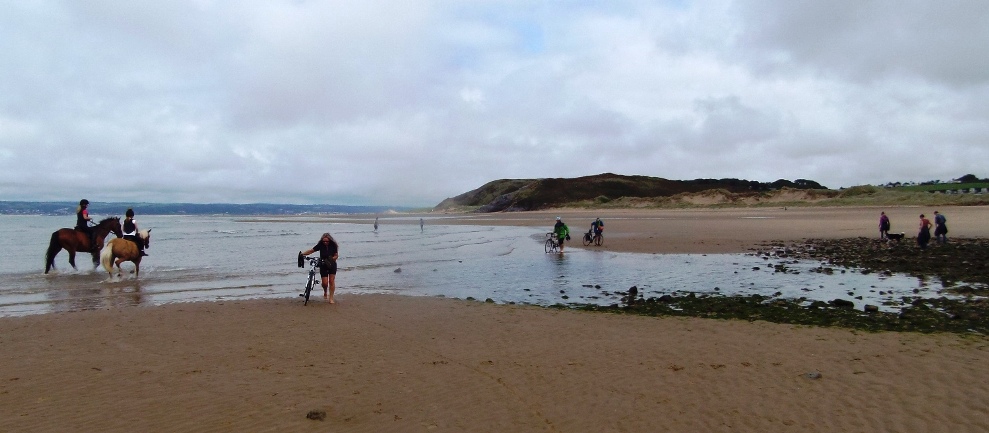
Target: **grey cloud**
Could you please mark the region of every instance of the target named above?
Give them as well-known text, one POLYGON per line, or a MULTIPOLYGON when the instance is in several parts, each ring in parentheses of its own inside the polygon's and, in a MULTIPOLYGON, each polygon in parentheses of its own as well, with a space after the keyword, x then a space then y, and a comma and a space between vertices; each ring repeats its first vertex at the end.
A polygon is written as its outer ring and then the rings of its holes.
POLYGON ((744 18, 744 29, 739 36, 737 46, 745 55, 754 53, 753 63, 764 63, 765 67, 780 68, 795 66, 843 75, 865 81, 879 80, 891 76, 917 77, 931 82, 954 86, 985 85, 989 78, 989 57, 985 56, 985 47, 989 46, 989 27, 985 24, 989 13, 989 3, 976 0, 951 0, 942 2, 877 0, 848 2, 814 0, 786 2, 740 1, 736 6, 740 16, 744 18))
POLYGON ((986 44, 985 7, 975 2, 918 3, 732 2, 529 2, 517 0, 476 3, 398 1, 326 2, 285 1, 128 3, 47 1, 8 4, 0 20, 0 199, 68 199, 97 191, 107 197, 165 201, 268 201, 430 205, 499 177, 567 177, 609 172, 681 178, 736 177, 765 181, 802 177, 837 186, 894 180, 925 180, 978 172, 989 130, 985 58, 970 53, 986 44), (933 142, 952 152, 934 163, 933 142), (866 163, 881 155, 891 161, 880 169, 866 163))

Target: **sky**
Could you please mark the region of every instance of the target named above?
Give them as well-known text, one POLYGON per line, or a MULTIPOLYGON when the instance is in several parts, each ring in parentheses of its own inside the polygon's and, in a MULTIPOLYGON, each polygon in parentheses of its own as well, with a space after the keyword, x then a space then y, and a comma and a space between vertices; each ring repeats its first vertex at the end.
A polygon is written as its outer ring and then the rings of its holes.
POLYGON ((761 181, 811 179, 831 188, 901 181, 950 180, 969 173, 989 178, 989 1, 753 0, 658 1, 406 0, 178 0, 160 1, 14 0, 0 9, 0 200, 138 202, 257 203, 429 206, 497 179, 578 177, 603 173, 652 176, 670 179, 733 178, 761 181))

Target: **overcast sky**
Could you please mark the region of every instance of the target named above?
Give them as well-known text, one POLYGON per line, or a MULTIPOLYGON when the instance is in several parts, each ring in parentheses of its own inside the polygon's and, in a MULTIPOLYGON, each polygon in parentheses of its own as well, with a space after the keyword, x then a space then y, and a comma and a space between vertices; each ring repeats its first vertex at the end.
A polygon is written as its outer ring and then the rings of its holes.
POLYGON ((576 177, 607 172, 678 179, 733 178, 762 181, 812 179, 832 188, 900 181, 950 180, 965 174, 989 175, 989 1, 867 0, 640 1, 424 0, 289 1, 193 0, 142 1, 14 0, 0 8, 0 200, 59 200, 326 204, 428 206, 500 178, 576 177))

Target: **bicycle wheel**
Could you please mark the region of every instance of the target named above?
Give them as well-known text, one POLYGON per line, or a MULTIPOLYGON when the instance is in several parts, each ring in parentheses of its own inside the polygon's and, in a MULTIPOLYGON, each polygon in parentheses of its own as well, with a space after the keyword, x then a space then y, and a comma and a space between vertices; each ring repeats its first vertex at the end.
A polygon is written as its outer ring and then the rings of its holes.
POLYGON ((315 274, 311 272, 309 278, 308 282, 305 288, 305 292, 304 297, 305 299, 304 306, 307 305, 308 301, 310 297, 311 290, 312 290, 315 284, 315 274))
POLYGON ((594 244, 597 246, 601 246, 603 242, 603 234, 597 234, 594 239, 594 244))
POLYGON ((589 233, 585 233, 585 234, 583 237, 583 245, 586 246, 590 245, 592 242, 591 236, 589 233))
POLYGON ((545 252, 548 253, 555 251, 557 247, 555 242, 551 239, 547 239, 544 245, 545 252))

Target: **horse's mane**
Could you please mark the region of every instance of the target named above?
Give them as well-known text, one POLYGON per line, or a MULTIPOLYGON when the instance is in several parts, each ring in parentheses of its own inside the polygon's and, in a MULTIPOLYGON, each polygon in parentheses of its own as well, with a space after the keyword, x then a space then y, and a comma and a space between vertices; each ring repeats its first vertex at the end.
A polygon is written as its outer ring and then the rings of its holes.
POLYGON ((114 216, 112 217, 108 217, 103 219, 97 223, 97 225, 101 225, 111 220, 115 220, 119 221, 119 217, 118 216, 114 216))

